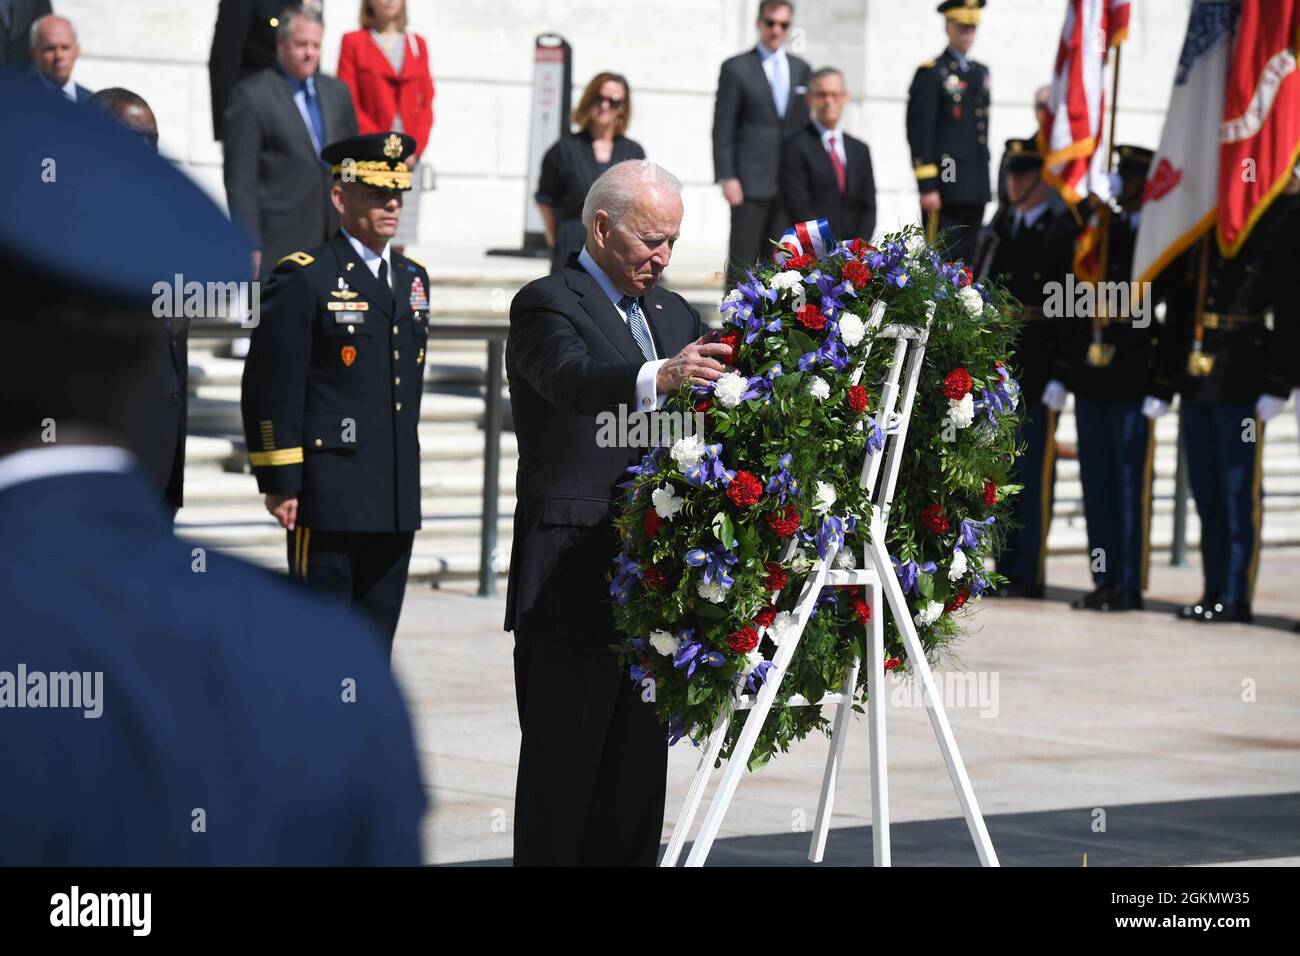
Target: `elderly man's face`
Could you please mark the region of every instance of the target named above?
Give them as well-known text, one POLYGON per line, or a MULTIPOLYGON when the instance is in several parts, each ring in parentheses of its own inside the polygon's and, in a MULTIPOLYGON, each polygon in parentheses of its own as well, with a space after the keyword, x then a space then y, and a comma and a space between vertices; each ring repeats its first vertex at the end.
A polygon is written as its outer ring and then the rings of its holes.
POLYGON ((673 247, 679 235, 683 206, 680 197, 653 189, 645 189, 639 193, 625 220, 613 225, 604 209, 597 211, 592 230, 592 255, 621 293, 640 297, 652 288, 670 261, 673 247))
POLYGON ((279 39, 277 48, 279 60, 285 71, 294 79, 301 81, 315 74, 319 66, 323 28, 321 24, 298 17, 293 22, 288 37, 279 39))
POLYGON ((72 26, 68 21, 52 16, 41 24, 36 43, 33 48, 34 62, 41 74, 57 86, 64 86, 70 79, 79 51, 72 26))
POLYGON ((399 190, 381 189, 358 182, 335 183, 332 192, 332 198, 343 228, 365 245, 381 248, 397 234, 404 194, 399 190))

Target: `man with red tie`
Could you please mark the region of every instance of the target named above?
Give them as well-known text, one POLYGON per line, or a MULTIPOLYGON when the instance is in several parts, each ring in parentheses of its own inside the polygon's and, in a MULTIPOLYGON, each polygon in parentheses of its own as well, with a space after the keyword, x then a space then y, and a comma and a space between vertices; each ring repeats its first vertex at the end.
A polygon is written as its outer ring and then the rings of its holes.
POLYGON ((833 68, 822 68, 813 75, 807 98, 812 117, 807 124, 784 140, 781 154, 780 189, 786 205, 787 219, 792 223, 826 218, 836 239, 871 238, 876 223, 876 194, 871 156, 867 144, 843 132, 840 119, 848 96, 841 71, 833 68))

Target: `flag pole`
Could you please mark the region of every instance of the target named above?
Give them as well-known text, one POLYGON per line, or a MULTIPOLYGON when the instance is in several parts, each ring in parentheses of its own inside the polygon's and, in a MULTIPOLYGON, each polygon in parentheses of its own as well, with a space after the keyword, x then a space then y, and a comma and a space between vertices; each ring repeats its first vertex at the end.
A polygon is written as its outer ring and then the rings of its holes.
MULTIPOLYGON (((1119 82, 1120 76, 1122 44, 1114 47, 1115 59, 1112 83, 1111 112, 1108 136, 1106 143, 1106 170, 1108 177, 1114 168, 1119 82)), ((1099 258, 1100 262, 1100 282, 1108 282, 1109 268, 1109 242, 1111 211, 1109 200, 1102 210, 1099 258)), ((1099 307, 1094 319, 1094 342, 1100 342, 1102 331, 1109 317, 1104 314, 1104 296, 1098 296, 1099 307)))

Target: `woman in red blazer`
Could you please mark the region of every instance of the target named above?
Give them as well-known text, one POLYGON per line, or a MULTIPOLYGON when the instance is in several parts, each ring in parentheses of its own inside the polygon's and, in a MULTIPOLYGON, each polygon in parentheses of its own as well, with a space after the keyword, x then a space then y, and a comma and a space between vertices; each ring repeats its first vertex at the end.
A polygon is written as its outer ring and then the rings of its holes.
MULTIPOLYGON (((406 0, 362 0, 360 14, 361 29, 346 34, 343 38, 337 75, 350 89, 361 134, 393 130, 406 133, 416 139, 416 151, 407 164, 418 173, 416 166, 428 144, 433 124, 435 91, 426 39, 413 31, 407 31, 406 0)), ((418 210, 420 193, 417 186, 404 210, 395 244, 401 247, 416 240, 418 233, 418 210)))

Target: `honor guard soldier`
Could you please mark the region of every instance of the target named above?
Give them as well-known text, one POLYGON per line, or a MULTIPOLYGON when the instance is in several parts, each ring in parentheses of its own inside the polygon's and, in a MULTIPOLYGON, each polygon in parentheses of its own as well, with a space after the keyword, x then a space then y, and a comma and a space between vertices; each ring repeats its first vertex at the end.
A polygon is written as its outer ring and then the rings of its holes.
POLYGON ((985 0, 946 0, 937 8, 944 16, 949 45, 937 60, 929 60, 918 68, 909 91, 906 128, 921 205, 922 222, 931 238, 943 231, 953 229, 947 240, 952 259, 971 260, 986 205, 990 199, 988 128, 990 95, 988 67, 968 58, 985 0))
POLYGON ((1180 426, 1192 494, 1200 521, 1203 591, 1200 600, 1179 610, 1178 617, 1197 620, 1249 622, 1261 539, 1264 422, 1281 411, 1290 392, 1285 332, 1270 331, 1264 313, 1272 308, 1275 326, 1293 317, 1290 287, 1296 267, 1291 234, 1300 197, 1300 179, 1293 175, 1260 218, 1235 258, 1222 257, 1212 231, 1169 268, 1182 270, 1171 287, 1166 320, 1169 327, 1160 351, 1166 374, 1180 377, 1180 426))
POLYGON ((1049 202, 1049 188, 1042 178, 1042 158, 1035 139, 1015 139, 1006 141, 1007 205, 997 215, 989 237, 995 245, 990 270, 1021 304, 1022 329, 1014 357, 1021 390, 1020 429, 1026 450, 1015 466, 1022 489, 1017 501, 1016 527, 1010 531, 997 569, 1009 582, 999 593, 1011 596, 1036 597, 1043 596, 1046 538, 1052 514, 1057 414, 1064 405, 1068 375, 1066 337, 1069 321, 1059 310, 1067 274, 1072 270, 1074 242, 1083 220, 1079 209, 1061 208, 1049 202))
POLYGON ((276 267, 263 296, 261 321, 254 331, 243 377, 242 411, 251 464, 268 509, 287 531, 289 569, 293 576, 338 594, 370 613, 391 646, 403 600, 414 532, 421 525, 419 419, 428 336, 428 276, 422 266, 390 249, 412 174, 403 161, 414 152, 415 139, 396 132, 354 137, 325 147, 320 156, 333 168, 332 200, 341 217, 341 230, 328 244, 286 256, 276 267))
POLYGON ((1112 611, 1140 609, 1147 580, 1155 434, 1154 419, 1167 410, 1177 384, 1156 370, 1159 329, 1152 317, 1164 283, 1143 291, 1140 303, 1130 285, 1144 186, 1153 156, 1152 150, 1130 145, 1117 146, 1118 164, 1117 213, 1106 207, 1099 212, 1097 275, 1107 285, 1096 287, 1094 315, 1076 317, 1072 324, 1069 379, 1074 395, 1080 469, 1094 590, 1073 602, 1073 608, 1112 611))

